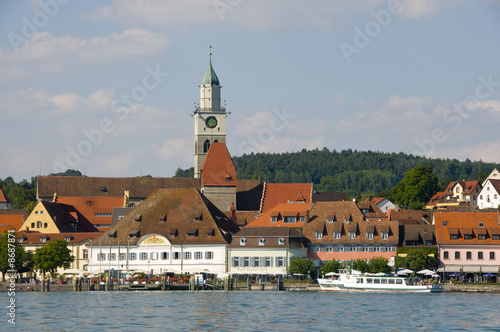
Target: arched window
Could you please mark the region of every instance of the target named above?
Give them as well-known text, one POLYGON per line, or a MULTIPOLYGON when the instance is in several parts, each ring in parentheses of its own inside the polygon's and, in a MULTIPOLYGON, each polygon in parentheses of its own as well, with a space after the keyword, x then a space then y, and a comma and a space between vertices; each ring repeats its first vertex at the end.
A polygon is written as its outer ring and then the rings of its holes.
POLYGON ((42 228, 42 223, 43 222, 39 221, 37 223, 37 228, 42 228))
POLYGON ((48 228, 48 223, 44 223, 44 228, 48 228))
POLYGON ((204 143, 204 153, 207 153, 210 147, 210 141, 207 139, 204 143))
POLYGON ((214 143, 218 143, 218 142, 217 138, 215 141, 214 139, 214 143))

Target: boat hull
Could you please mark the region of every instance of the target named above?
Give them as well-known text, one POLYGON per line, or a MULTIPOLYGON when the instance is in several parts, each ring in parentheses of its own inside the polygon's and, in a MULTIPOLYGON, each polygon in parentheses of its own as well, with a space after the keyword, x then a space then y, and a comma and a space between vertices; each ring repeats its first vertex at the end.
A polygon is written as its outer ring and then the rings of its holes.
POLYGON ((438 284, 426 285, 409 285, 403 284, 399 285, 379 284, 372 284, 348 282, 343 282, 340 280, 335 280, 318 278, 318 282, 322 291, 354 291, 377 292, 400 292, 423 293, 439 293, 443 292, 442 286, 438 284))

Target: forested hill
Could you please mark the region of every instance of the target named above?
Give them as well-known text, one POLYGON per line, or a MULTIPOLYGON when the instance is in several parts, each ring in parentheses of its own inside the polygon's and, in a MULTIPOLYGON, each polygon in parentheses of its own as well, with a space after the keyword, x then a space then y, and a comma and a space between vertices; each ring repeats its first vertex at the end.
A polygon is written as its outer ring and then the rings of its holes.
MULTIPOLYGON (((479 161, 473 162, 469 160, 462 162, 455 159, 434 159, 415 156, 402 153, 387 153, 368 151, 344 150, 340 152, 325 149, 305 150, 300 152, 275 154, 263 153, 251 154, 233 158, 240 179, 260 179, 264 181, 279 183, 288 182, 313 182, 317 191, 346 191, 350 197, 355 197, 359 194, 368 195, 384 194, 391 190, 394 185, 403 178, 405 172, 414 167, 421 164, 429 165, 440 181, 441 189, 445 188, 451 180, 484 180, 494 168, 500 168, 500 164, 487 163, 479 161)), ((182 170, 178 169, 175 176, 188 176, 193 170, 182 170)))

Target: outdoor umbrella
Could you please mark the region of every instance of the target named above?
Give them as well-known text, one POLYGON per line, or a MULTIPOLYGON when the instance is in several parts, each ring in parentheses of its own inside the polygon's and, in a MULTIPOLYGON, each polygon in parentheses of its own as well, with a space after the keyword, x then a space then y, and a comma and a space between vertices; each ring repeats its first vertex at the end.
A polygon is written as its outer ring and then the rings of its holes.
POLYGON ((449 275, 451 277, 458 277, 461 275, 457 272, 455 272, 449 275))
POLYGON ((491 273, 486 273, 488 274, 484 274, 483 277, 489 277, 487 278, 495 277, 498 275, 491 273))
POLYGON ((425 270, 418 271, 417 274, 433 274, 436 272, 428 269, 423 269, 425 270))
POLYGON ((408 269, 405 269, 397 271, 397 273, 395 274, 399 275, 406 274, 410 274, 414 272, 413 270, 408 269))
POLYGON ((339 276, 339 274, 334 272, 330 272, 324 275, 328 277, 333 276, 339 276))

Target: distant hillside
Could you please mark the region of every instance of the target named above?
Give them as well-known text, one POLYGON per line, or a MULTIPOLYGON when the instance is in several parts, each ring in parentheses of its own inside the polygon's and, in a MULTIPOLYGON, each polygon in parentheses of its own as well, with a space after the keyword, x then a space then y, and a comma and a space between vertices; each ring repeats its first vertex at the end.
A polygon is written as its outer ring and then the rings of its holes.
MULTIPOLYGON (((260 179, 264 181, 280 183, 293 182, 313 182, 317 191, 346 191, 350 197, 355 197, 359 194, 366 195, 386 194, 399 181, 403 178, 405 172, 419 164, 425 164, 430 166, 440 182, 441 188, 444 189, 450 181, 459 180, 484 180, 494 168, 500 168, 500 164, 487 163, 480 161, 472 162, 468 160, 461 162, 455 159, 434 159, 415 156, 403 153, 388 153, 369 151, 344 150, 339 152, 326 149, 304 150, 293 153, 278 153, 274 154, 264 153, 251 154, 233 158, 240 179, 260 179)), ((192 169, 184 170, 178 169, 175 176, 187 176, 192 174, 192 169)))

